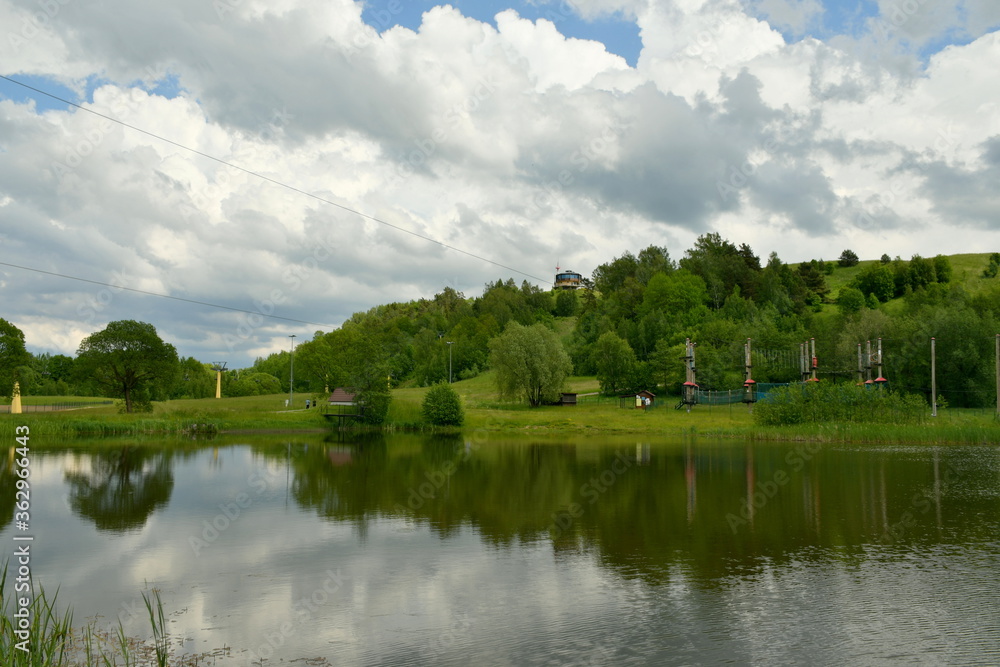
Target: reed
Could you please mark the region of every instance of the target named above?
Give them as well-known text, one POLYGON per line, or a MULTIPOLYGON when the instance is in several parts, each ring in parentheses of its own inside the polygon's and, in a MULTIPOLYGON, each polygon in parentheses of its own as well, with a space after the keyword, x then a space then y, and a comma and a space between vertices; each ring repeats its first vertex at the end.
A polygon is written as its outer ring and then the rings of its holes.
MULTIPOLYGON (((162 602, 157 590, 142 595, 148 614, 152 639, 143 639, 129 635, 120 621, 115 628, 101 629, 94 620, 80 628, 74 628, 72 609, 60 610, 57 603, 58 591, 50 597, 42 587, 31 592, 31 601, 28 607, 30 618, 27 626, 28 652, 18 647, 21 638, 15 633, 22 629, 14 615, 16 611, 15 594, 7 590, 9 561, 5 560, 0 568, 0 598, 3 602, 0 614, 0 666, 13 667, 188 667, 206 662, 210 654, 173 655, 162 602)), ((28 593, 17 591, 18 596, 25 597, 28 593)))

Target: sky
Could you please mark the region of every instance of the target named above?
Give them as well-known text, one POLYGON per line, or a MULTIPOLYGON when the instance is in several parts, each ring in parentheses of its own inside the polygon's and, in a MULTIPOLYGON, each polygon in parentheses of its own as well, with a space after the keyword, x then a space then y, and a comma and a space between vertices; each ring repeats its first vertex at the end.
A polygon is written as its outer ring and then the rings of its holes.
POLYGON ((119 0, 0 0, 0 140, 0 316, 21 328, 32 353, 74 354, 83 338, 122 318, 149 322, 183 355, 240 368, 381 304, 430 297, 448 287, 475 297, 489 281, 511 278, 549 288, 557 266, 590 275, 599 264, 655 243, 679 260, 700 235, 711 232, 787 262, 836 258, 847 247, 863 258, 1000 251, 1000 4, 993 0, 537 0, 437 4, 431 0, 178 0, 150 5, 119 0))

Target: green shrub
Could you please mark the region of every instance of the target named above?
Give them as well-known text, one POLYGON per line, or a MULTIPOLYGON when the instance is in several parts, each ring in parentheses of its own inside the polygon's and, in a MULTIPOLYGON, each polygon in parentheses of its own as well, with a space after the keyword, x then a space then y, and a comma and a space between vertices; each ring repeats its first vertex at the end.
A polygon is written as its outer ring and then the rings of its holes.
POLYGON ((786 425, 810 423, 851 423, 914 424, 924 422, 928 412, 928 406, 920 396, 896 392, 886 388, 857 386, 853 384, 833 384, 824 382, 789 385, 772 391, 754 407, 754 421, 760 425, 786 425))
POLYGON ((358 402, 364 405, 364 409, 362 422, 368 425, 381 425, 385 420, 389 410, 392 400, 391 392, 386 388, 377 387, 366 391, 362 391, 357 394, 357 398, 358 402))
POLYGON ((438 383, 430 388, 423 401, 421 410, 424 419, 432 425, 441 426, 461 426, 464 421, 464 412, 460 398, 452 386, 446 383, 438 383))

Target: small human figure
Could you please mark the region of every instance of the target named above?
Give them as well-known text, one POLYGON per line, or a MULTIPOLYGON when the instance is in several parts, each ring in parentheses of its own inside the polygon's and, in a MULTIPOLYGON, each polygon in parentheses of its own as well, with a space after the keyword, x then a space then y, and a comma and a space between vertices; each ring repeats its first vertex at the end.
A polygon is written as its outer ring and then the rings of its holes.
POLYGON ((305 404, 306 409, 309 409, 310 407, 310 399, 306 399, 305 404))

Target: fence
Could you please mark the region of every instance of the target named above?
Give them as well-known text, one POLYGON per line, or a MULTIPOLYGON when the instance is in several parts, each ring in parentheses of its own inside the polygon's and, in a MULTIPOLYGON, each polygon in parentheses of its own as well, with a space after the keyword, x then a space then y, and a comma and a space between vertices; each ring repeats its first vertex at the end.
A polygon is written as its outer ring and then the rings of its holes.
MULTIPOLYGON (((89 401, 61 402, 48 404, 32 405, 22 405, 22 413, 46 412, 66 410, 81 408, 113 405, 114 400, 102 400, 100 401, 89 401)), ((10 405, 2 405, 0 408, 0 413, 10 413, 10 405)))
MULTIPOLYGON (((745 402, 747 395, 745 389, 740 389, 721 391, 704 390, 698 389, 696 392, 696 400, 697 404, 708 405, 726 405, 745 402)), ((767 399, 770 392, 777 388, 781 387, 788 386, 788 383, 762 383, 756 383, 755 390, 755 400, 759 402, 767 399)))

